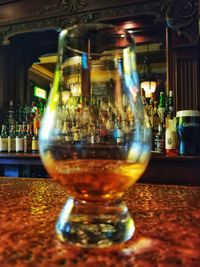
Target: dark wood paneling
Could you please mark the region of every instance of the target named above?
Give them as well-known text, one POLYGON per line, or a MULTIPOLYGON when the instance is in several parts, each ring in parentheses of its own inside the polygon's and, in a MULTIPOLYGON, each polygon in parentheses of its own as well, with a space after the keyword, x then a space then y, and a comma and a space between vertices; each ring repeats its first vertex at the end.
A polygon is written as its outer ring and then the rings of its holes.
POLYGON ((200 185, 200 157, 196 157, 182 156, 172 157, 161 155, 152 155, 148 166, 145 172, 141 178, 140 178, 139 182, 151 183, 170 184, 179 184, 196 185, 200 185))
POLYGON ((199 94, 200 86, 199 82, 200 76, 200 53, 198 45, 190 45, 182 47, 174 47, 174 61, 175 81, 176 101, 177 110, 186 109, 200 109, 200 103, 199 94))

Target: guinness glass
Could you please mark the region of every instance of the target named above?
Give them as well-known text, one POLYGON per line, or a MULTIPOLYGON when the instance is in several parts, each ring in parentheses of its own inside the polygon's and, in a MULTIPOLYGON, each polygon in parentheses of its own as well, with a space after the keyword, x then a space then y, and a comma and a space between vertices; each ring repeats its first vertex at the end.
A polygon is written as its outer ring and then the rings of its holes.
POLYGON ((177 127, 178 145, 178 149, 179 155, 200 155, 200 111, 196 110, 180 110, 182 111, 178 111, 176 116, 177 118, 177 127))

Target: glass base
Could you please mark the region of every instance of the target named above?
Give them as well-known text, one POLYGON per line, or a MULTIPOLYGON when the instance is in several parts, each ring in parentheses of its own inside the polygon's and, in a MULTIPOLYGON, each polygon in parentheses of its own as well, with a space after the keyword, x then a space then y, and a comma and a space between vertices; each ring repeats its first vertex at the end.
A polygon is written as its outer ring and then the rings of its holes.
POLYGON ((56 226, 56 231, 60 240, 79 246, 86 247, 107 247, 112 245, 121 243, 128 240, 133 236, 135 229, 134 222, 129 213, 126 204, 122 200, 118 200, 113 202, 96 202, 77 200, 72 199, 74 198, 69 198, 66 203, 58 219, 56 226))

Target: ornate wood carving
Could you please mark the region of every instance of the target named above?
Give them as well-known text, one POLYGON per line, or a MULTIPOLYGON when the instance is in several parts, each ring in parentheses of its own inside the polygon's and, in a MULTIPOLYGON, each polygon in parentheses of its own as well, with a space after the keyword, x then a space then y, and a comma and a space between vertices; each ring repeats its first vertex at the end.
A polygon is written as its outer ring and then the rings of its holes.
POLYGON ((81 11, 83 8, 83 7, 87 6, 87 0, 58 0, 53 4, 49 4, 42 7, 38 10, 36 14, 39 15, 40 15, 51 10, 53 10, 58 9, 56 10, 64 9, 65 11, 65 12, 69 13, 81 11))
MULTIPOLYGON (((124 1, 123 5, 120 1, 114 1, 113 6, 106 7, 104 1, 104 6, 99 8, 95 7, 93 0, 56 0, 55 2, 47 4, 38 9, 35 13, 29 15, 27 20, 27 13, 23 23, 23 16, 21 22, 12 24, 1 26, 0 23, 0 43, 8 44, 9 37, 15 34, 49 28, 62 28, 75 23, 86 22, 105 21, 109 19, 122 18, 129 18, 141 15, 154 15, 159 20, 167 20, 167 25, 188 38, 192 42, 196 42, 198 38, 198 24, 197 13, 198 9, 197 0, 156 0, 152 1, 146 0, 124 1)), ((14 4, 16 4, 16 0, 14 4)))
POLYGON ((198 38, 198 4, 196 0, 178 0, 176 1, 168 1, 168 4, 166 8, 166 19, 168 26, 174 30, 175 30, 180 34, 185 36, 192 42, 196 42, 198 38))

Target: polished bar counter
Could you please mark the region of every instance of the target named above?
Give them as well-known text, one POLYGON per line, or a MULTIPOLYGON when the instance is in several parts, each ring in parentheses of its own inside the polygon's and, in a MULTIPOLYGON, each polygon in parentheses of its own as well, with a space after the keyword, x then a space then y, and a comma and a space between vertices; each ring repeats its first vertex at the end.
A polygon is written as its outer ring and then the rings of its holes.
POLYGON ((0 222, 0 265, 5 267, 10 266, 20 267, 29 266, 63 266, 72 267, 76 266, 89 267, 135 267, 173 267, 177 266, 192 267, 200 267, 200 187, 196 186, 166 185, 153 185, 136 183, 125 193, 124 198, 134 219, 136 228, 135 235, 127 242, 124 245, 107 249, 91 249, 77 248, 62 243, 57 239, 54 228, 57 217, 65 201, 67 196, 64 189, 50 179, 44 179, 10 178, 0 177, 0 201, 1 205, 0 222))

